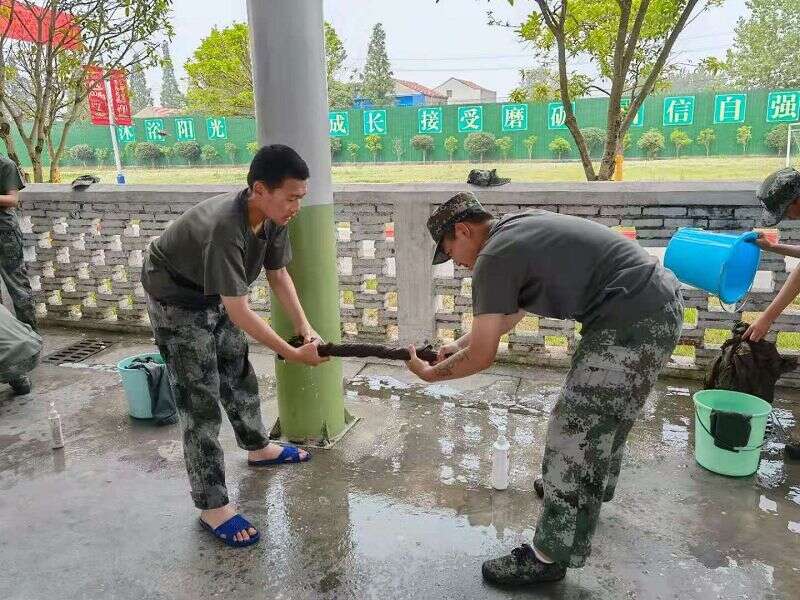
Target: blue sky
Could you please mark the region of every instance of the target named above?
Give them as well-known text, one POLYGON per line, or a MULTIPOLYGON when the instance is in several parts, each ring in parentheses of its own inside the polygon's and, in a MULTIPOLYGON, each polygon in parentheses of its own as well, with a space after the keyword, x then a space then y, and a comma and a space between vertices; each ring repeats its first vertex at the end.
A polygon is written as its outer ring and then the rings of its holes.
MULTIPOLYGON (((518 69, 532 66, 525 47, 516 41, 512 31, 488 26, 486 15, 488 8, 511 21, 519 21, 533 8, 533 0, 518 0, 512 8, 503 0, 442 0, 437 4, 431 0, 324 0, 326 18, 336 28, 348 51, 347 67, 360 67, 363 63, 371 31, 376 22, 383 23, 387 36, 387 48, 396 78, 412 80, 432 87, 453 76, 469 79, 497 92, 501 98, 518 83, 518 69)), ((183 65, 213 26, 224 27, 236 21, 246 21, 246 0, 173 0, 176 36, 171 46, 178 77, 184 77, 183 65)), ((677 56, 681 62, 692 61, 711 55, 722 57, 732 42, 735 22, 747 13, 744 0, 727 0, 724 5, 700 16, 686 30, 676 46, 677 56)), ((157 101, 160 89, 160 71, 154 70, 147 75, 157 101)), ((582 69, 591 69, 583 65, 576 66, 582 69)))

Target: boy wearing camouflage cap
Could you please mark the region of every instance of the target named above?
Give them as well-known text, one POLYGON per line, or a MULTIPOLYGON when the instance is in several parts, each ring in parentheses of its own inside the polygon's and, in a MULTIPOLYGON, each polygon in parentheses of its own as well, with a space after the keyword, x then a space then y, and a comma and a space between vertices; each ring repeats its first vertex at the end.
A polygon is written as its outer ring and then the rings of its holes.
MULTIPOLYGON (((773 227, 785 219, 800 219, 800 172, 791 167, 786 167, 771 174, 763 181, 755 196, 763 205, 762 222, 764 226, 773 227)), ((770 305, 744 334, 744 339, 759 341, 767 335, 773 323, 800 293, 800 269, 794 269, 770 305)), ((800 246, 773 243, 762 234, 756 242, 763 250, 790 257, 800 258, 800 246)))
POLYGON ((483 577, 490 582, 502 584, 532 584, 563 579, 568 567, 582 567, 588 557, 602 502, 612 499, 628 434, 658 376, 677 343, 683 321, 683 305, 678 281, 638 245, 604 226, 582 218, 538 210, 494 219, 471 193, 459 193, 437 209, 427 223, 436 245, 434 265, 451 260, 472 270, 473 327, 469 333, 440 350, 438 363, 431 367, 413 355, 407 366, 423 380, 431 382, 466 377, 491 366, 502 335, 512 329, 526 313, 581 322, 584 327, 564 386, 549 423, 541 477, 534 486, 545 501, 532 544, 523 544, 508 555, 483 563, 483 577))

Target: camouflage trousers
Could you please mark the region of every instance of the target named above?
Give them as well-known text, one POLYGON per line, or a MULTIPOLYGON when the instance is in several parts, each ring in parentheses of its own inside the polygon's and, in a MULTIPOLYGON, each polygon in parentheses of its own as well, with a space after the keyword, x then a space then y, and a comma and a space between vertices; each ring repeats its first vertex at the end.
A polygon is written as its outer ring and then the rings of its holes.
POLYGON ((0 383, 5 383, 13 381, 24 376, 35 368, 39 362, 40 352, 37 352, 36 354, 30 357, 11 364, 2 365, 0 368, 0 383))
POLYGON ((191 488, 191 495, 196 506, 204 510, 225 506, 229 501, 225 482, 224 455, 218 440, 221 423, 221 403, 233 428, 239 447, 245 450, 258 450, 270 443, 262 420, 257 378, 248 358, 248 343, 244 333, 233 324, 222 305, 196 309, 163 304, 148 296, 147 307, 157 346, 166 364, 176 403, 179 421, 182 431, 184 456, 191 488))
POLYGON ((29 325, 36 331, 38 327, 35 311, 35 303, 26 268, 23 258, 23 252, 22 235, 18 228, 10 228, 0 227, 0 276, 8 289, 14 308, 17 319, 29 325))
POLYGON ((535 532, 534 546, 555 561, 570 567, 582 567, 591 551, 591 541, 596 528, 603 499, 613 497, 620 471, 626 439, 661 371, 668 361, 678 340, 683 322, 683 302, 679 296, 661 310, 629 326, 617 329, 598 329, 587 333, 579 343, 561 395, 551 414, 543 460, 544 504, 535 532))

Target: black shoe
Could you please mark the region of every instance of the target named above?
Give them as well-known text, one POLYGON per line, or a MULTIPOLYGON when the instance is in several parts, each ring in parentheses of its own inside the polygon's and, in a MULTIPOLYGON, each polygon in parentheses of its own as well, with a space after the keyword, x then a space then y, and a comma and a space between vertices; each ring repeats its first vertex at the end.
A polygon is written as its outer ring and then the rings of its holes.
POLYGON ((548 564, 541 562, 536 556, 531 546, 523 543, 521 546, 512 550, 511 554, 496 559, 484 561, 482 568, 483 578, 488 582, 501 585, 523 585, 558 581, 564 578, 567 568, 557 563, 548 564))
POLYGON ((30 380, 27 376, 24 376, 14 379, 13 379, 8 382, 13 391, 16 395, 25 395, 31 393, 31 384, 30 380))
MULTIPOLYGON (((534 482, 534 488, 535 492, 540 499, 544 497, 543 478, 537 478, 534 482)), ((614 496, 614 492, 607 489, 604 494, 603 498, 603 502, 608 502, 612 501, 614 496)))

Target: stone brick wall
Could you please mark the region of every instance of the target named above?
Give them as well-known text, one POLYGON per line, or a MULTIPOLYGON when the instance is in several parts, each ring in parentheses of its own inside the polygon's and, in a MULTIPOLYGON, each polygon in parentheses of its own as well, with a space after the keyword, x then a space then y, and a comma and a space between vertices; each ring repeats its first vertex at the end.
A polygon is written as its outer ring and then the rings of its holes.
MULTIPOLYGON (((22 193, 25 258, 36 293, 39 316, 47 323, 104 329, 148 330, 139 272, 146 245, 187 208, 204 199, 235 188, 231 186, 94 186, 85 192, 74 192, 67 186, 32 186, 22 193)), ((399 342, 452 339, 471 327, 470 273, 451 264, 431 268, 432 245, 423 224, 433 209, 464 186, 449 184, 396 186, 352 185, 336 187, 335 194, 342 325, 344 339, 399 342)), ((569 184, 514 184, 475 192, 490 211, 497 215, 538 208, 590 218, 607 226, 635 228, 636 240, 650 252, 663 260, 664 248, 678 227, 693 226, 734 233, 756 227, 759 210, 753 198, 757 183, 679 183, 649 184, 627 183, 577 183, 569 184)), ((564 366, 579 337, 575 323, 530 316, 503 340, 501 351, 503 360, 564 366)), ((696 321, 686 321, 681 344, 690 347, 676 357, 672 367, 684 374, 700 374, 716 353, 714 330, 727 331, 742 314, 729 313, 704 291, 685 289, 687 306, 696 310, 696 321)), ((798 261, 764 254, 754 289, 744 310, 749 319, 765 308, 798 261)), ((788 354, 800 329, 800 312, 789 311, 778 320, 772 335, 788 354)), ((269 319, 269 289, 263 277, 254 284, 250 298, 255 309, 269 319)), ((789 223, 780 230, 781 240, 800 244, 800 225, 789 223)), ((783 383, 800 386, 800 377, 790 374, 783 383)))

